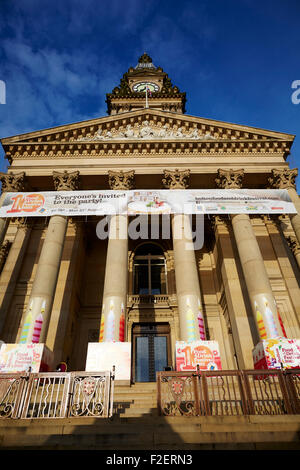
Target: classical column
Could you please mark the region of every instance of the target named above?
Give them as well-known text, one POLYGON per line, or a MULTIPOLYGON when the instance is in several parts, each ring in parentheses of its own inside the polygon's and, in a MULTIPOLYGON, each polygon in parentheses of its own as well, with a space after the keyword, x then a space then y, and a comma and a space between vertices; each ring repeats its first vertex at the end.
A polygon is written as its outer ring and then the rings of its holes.
POLYGON ((296 169, 272 169, 272 175, 269 179, 270 186, 277 189, 286 189, 297 211, 297 214, 290 214, 290 218, 292 226, 299 244, 300 242, 300 200, 296 190, 295 180, 298 174, 298 170, 296 169))
MULTIPOLYGON (((256 237, 254 233, 250 218, 248 214, 237 214, 231 216, 233 230, 243 272, 252 309, 256 323, 258 333, 261 339, 283 336, 283 332, 279 321, 277 308, 270 283, 256 237)), ((243 177, 244 173, 243 170, 219 170, 216 180, 217 186, 226 189, 241 189, 243 177)))
MULTIPOLYGON (((15 173, 9 172, 11 173, 0 173, 0 180, 2 184, 2 192, 0 200, 0 207, 1 207, 5 198, 7 192, 20 192, 25 190, 25 172, 15 173)), ((9 218, 0 218, 0 244, 2 243, 5 236, 9 221, 9 218)))
MULTIPOLYGON (((127 283, 128 273, 128 219, 127 215, 117 215, 110 216, 109 231, 109 237, 107 251, 105 275, 101 318, 100 327, 99 342, 113 341, 124 342, 126 338, 127 283)), ((132 189, 134 182, 134 171, 120 172, 109 171, 108 175, 110 189, 122 191, 132 189)))
MULTIPOLYGON (((64 242, 68 221, 67 217, 58 215, 54 215, 50 219, 40 256, 35 277, 30 296, 26 313, 25 313, 23 326, 20 337, 20 343, 45 343, 56 286, 60 265, 64 242)), ((71 191, 77 189, 79 177, 79 171, 69 173, 66 171, 62 173, 53 172, 54 187, 58 191, 71 191)))
POLYGON ((225 215, 221 216, 217 215, 213 217, 213 227, 215 232, 215 236, 217 249, 217 268, 221 274, 224 287, 225 295, 234 342, 239 369, 251 369, 253 366, 252 350, 254 346, 251 331, 251 326, 254 327, 254 324, 250 325, 244 300, 244 297, 239 274, 236 262, 231 233, 231 222, 225 215))
MULTIPOLYGON (((177 293, 180 327, 180 340, 185 341, 205 340, 205 329, 202 309, 200 288, 196 262, 192 239, 192 232, 189 215, 183 214, 173 214, 171 218, 172 222, 172 228, 174 260, 176 289, 177 293)), ((183 190, 187 188, 189 184, 190 173, 188 169, 181 171, 177 170, 171 171, 165 170, 162 182, 165 187, 172 190, 177 189, 183 190)))

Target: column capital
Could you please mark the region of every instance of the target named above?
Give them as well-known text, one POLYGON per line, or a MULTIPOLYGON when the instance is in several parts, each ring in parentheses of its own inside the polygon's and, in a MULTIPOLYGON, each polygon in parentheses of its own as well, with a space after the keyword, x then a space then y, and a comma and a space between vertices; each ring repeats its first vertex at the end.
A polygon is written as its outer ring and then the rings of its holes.
POLYGON ((10 249, 12 244, 9 240, 5 240, 2 244, 0 248, 0 272, 1 272, 6 260, 10 249))
POLYGON ((273 169, 272 171, 272 175, 268 180, 269 183, 271 187, 278 189, 289 189, 291 188, 296 189, 296 185, 295 180, 298 174, 298 170, 299 169, 296 168, 292 169, 273 169))
POLYGON ((28 217, 17 217, 15 218, 11 218, 10 220, 16 224, 18 228, 28 229, 33 227, 34 223, 35 223, 34 218, 28 217))
POLYGON ((69 172, 65 170, 66 171, 62 172, 53 171, 53 180, 56 192, 57 191, 70 191, 77 190, 79 186, 79 171, 69 172))
POLYGON ((162 180, 163 185, 167 188, 170 189, 186 189, 189 187, 190 181, 190 170, 183 170, 181 171, 177 169, 173 170, 164 170, 164 176, 162 180))
POLYGON ((26 180, 25 172, 22 172, 18 173, 0 173, 0 180, 2 184, 2 192, 20 192, 25 190, 25 186, 26 180))
POLYGON ((108 177, 110 189, 115 190, 128 190, 133 189, 134 185, 135 170, 125 172, 121 171, 109 171, 108 173, 108 177))
POLYGON ((215 180, 217 187, 223 189, 240 189, 242 186, 242 184, 244 176, 244 170, 242 169, 235 170, 231 169, 218 169, 218 175, 216 179, 215 180))
POLYGON ((289 237, 286 237, 287 242, 290 248, 294 255, 295 256, 299 254, 300 254, 300 245, 297 240, 296 237, 291 236, 287 236, 289 237))
POLYGON ((231 226, 230 219, 225 215, 211 215, 210 217, 212 229, 215 230, 218 228, 216 227, 225 227, 227 228, 231 226))

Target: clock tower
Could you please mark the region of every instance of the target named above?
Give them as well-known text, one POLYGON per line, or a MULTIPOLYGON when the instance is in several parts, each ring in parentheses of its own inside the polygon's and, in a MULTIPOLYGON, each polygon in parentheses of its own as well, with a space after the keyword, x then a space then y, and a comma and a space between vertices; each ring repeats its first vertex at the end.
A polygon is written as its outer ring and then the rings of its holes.
POLYGON ((148 54, 144 53, 139 59, 136 67, 130 67, 128 71, 123 75, 119 86, 114 88, 111 93, 107 93, 107 112, 111 115, 147 108, 178 113, 185 113, 186 94, 180 91, 177 87, 172 85, 171 81, 168 76, 161 67, 156 67, 153 63, 151 58, 148 54))

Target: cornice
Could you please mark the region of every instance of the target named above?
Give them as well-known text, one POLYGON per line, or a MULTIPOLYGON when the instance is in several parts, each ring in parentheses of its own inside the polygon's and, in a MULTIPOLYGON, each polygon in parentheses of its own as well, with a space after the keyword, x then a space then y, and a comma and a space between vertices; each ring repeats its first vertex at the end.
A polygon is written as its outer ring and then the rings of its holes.
POLYGON ((207 140, 193 141, 185 139, 167 140, 143 140, 88 141, 72 142, 25 142, 11 143, 6 146, 6 158, 11 162, 15 159, 34 158, 41 159, 69 157, 76 158, 80 158, 89 156, 90 158, 113 157, 154 156, 168 155, 181 156, 229 156, 233 157, 238 156, 252 157, 265 155, 267 157, 277 155, 285 157, 289 154, 291 144, 289 142, 281 141, 241 140, 237 141, 226 140, 218 141, 207 140))

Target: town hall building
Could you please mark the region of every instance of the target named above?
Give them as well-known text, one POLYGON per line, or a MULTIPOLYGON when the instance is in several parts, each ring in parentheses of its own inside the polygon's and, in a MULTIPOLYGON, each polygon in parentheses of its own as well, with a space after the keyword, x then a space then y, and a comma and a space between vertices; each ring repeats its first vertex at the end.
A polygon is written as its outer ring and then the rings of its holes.
POLYGON ((106 96, 107 116, 5 138, 1 140, 8 166, 8 173, 1 173, 2 204, 7 193, 66 192, 118 191, 142 193, 147 191, 228 190, 256 190, 275 189, 286 190, 297 211, 293 213, 208 213, 202 217, 203 243, 186 250, 186 236, 200 228, 196 215, 158 213, 155 218, 146 220, 147 236, 131 237, 128 228, 133 227, 137 213, 111 215, 108 231, 113 229, 123 237, 100 236, 105 215, 60 215, 27 217, 15 215, 0 220, 0 338, 5 344, 31 342, 36 334, 36 323, 28 321, 43 313, 37 341, 45 344, 53 354, 53 365, 66 364, 67 371, 85 371, 89 343, 127 342, 131 345, 130 384, 156 382, 156 372, 176 369, 175 348, 178 341, 189 341, 190 310, 200 314, 194 319, 196 332, 192 339, 218 343, 222 370, 254 369, 253 350, 262 339, 273 337, 300 338, 300 205, 295 183, 298 169, 290 168, 287 160, 295 135, 194 116, 186 115, 186 94, 173 84, 167 73, 144 52, 135 66, 129 68, 115 88, 106 96))

